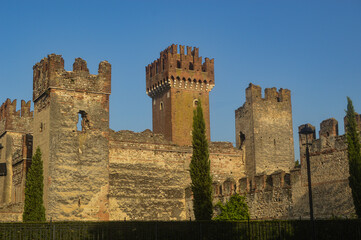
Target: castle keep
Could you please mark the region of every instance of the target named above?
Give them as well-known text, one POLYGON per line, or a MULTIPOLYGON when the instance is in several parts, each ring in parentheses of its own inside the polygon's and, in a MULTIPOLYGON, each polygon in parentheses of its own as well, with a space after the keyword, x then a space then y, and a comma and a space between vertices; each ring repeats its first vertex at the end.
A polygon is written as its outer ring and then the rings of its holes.
MULTIPOLYGON (((210 139, 209 93, 214 86, 214 59, 200 57, 198 48, 172 45, 160 53, 160 58, 146 67, 146 92, 152 99, 153 131, 148 130, 138 133, 126 130, 114 131, 109 128, 109 97, 111 93, 111 64, 105 61, 100 63, 97 75, 90 74, 85 60, 76 58, 71 71, 64 70, 64 59, 59 55, 51 54, 33 66, 33 94, 34 112, 30 110, 30 101, 21 101, 21 110, 16 109, 16 100, 7 99, 0 108, 0 214, 2 221, 21 221, 24 201, 25 178, 34 149, 40 147, 44 164, 44 200, 47 219, 55 221, 74 220, 104 221, 109 220, 181 220, 194 219, 192 207, 192 193, 190 187, 189 165, 192 154, 191 139, 193 112, 196 105, 201 101, 205 118, 208 139, 210 139)), ((307 179, 304 155, 304 136, 300 136, 301 168, 294 168, 291 92, 286 89, 265 88, 265 97, 262 99, 262 88, 251 83, 246 90, 246 101, 235 113, 235 123, 236 147, 228 142, 210 142, 211 173, 213 177, 214 202, 227 200, 234 192, 246 195, 252 218, 296 218, 308 216, 307 179)), ((338 135, 338 122, 331 118, 321 123, 320 138, 316 139, 315 134, 308 139, 311 144, 311 161, 316 217, 353 216, 354 210, 350 189, 348 185, 348 166, 345 137, 338 135)))

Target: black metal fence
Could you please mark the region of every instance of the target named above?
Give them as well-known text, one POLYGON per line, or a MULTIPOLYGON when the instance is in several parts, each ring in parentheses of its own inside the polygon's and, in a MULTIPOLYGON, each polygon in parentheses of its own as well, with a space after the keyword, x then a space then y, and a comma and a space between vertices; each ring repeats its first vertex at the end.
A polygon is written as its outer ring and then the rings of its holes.
MULTIPOLYGON (((311 231, 310 222, 306 220, 300 220, 296 221, 244 221, 240 222, 194 221, 181 221, 159 222, 154 221, 146 222, 133 221, 113 222, 66 222, 44 223, 0 223, 0 239, 9 240, 115 240, 117 239, 126 240, 134 239, 141 240, 217 240, 222 239, 231 240, 235 239, 240 240, 258 240, 311 239, 311 231)), ((318 240, 346 239, 348 240, 357 239, 361 239, 361 220, 316 220, 316 236, 318 240)))

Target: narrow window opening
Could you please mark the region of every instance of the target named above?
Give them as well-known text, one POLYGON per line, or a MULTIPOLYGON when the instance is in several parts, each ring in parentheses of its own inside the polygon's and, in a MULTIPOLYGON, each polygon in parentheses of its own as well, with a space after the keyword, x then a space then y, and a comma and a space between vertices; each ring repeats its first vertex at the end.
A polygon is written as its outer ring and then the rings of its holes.
POLYGON ((83 130, 82 127, 82 117, 80 111, 78 114, 77 131, 82 131, 83 130))
POLYGON ((181 68, 181 63, 178 59, 177 62, 177 68, 181 68))
POLYGON ((86 112, 81 110, 81 111, 78 112, 78 118, 77 127, 77 131, 81 131, 85 132, 88 128, 89 130, 89 121, 87 117, 87 113, 86 112))
POLYGON ((192 62, 190 62, 189 65, 189 70, 194 70, 194 66, 192 62))
POLYGON ((7 174, 7 170, 6 163, 0 163, 0 176, 6 176, 7 174))
POLYGON ((276 146, 276 139, 274 139, 274 146, 276 146))
POLYGON ((199 103, 198 99, 195 99, 193 102, 193 107, 197 107, 198 105, 198 101, 199 103))
POLYGON ((245 137, 245 133, 244 135, 241 131, 239 134, 239 138, 240 142, 239 148, 242 148, 244 144, 246 138, 245 137))
POLYGON ((219 186, 219 194, 222 195, 222 186, 219 186))
POLYGON ((164 106, 163 102, 160 102, 160 110, 163 110, 164 108, 164 106))

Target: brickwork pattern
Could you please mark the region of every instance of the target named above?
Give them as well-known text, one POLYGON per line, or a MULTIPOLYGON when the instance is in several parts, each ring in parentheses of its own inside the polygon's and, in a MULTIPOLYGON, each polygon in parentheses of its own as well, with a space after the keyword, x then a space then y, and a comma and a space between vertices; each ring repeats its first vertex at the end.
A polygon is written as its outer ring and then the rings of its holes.
POLYGON ((199 57, 199 48, 187 47, 187 53, 184 46, 179 46, 179 54, 178 51, 178 46, 173 44, 169 47, 160 53, 160 58, 150 64, 146 68, 146 92, 152 98, 153 132, 163 134, 165 138, 179 145, 191 145, 191 135, 193 116, 193 111, 196 105, 196 101, 200 100, 202 104, 206 126, 207 136, 210 141, 209 93, 214 86, 214 60, 206 58, 202 64, 202 57, 199 57))

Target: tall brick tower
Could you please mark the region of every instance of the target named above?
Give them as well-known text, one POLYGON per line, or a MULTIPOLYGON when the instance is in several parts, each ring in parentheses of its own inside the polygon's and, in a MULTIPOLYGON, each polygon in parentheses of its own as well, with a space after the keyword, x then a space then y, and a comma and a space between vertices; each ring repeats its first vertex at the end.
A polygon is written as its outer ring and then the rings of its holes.
POLYGON ((64 61, 61 55, 52 54, 42 60, 33 67, 34 133, 34 148, 40 147, 44 166, 44 197, 47 219, 59 220, 79 220, 83 219, 96 220, 108 220, 107 207, 108 203, 109 171, 108 173, 109 151, 107 136, 109 131, 109 97, 111 90, 111 66, 107 61, 100 62, 97 76, 90 74, 85 61, 77 57, 73 66, 73 71, 64 71, 64 61))
POLYGON ((265 88, 265 98, 262 97, 262 90, 260 86, 250 84, 246 91, 246 101, 243 106, 235 111, 236 137, 236 145, 240 148, 245 149, 246 155, 246 168, 247 174, 251 176, 260 173, 270 174, 277 170, 290 171, 294 165, 294 147, 293 138, 292 117, 291 94, 289 89, 280 89, 278 92, 276 88, 265 88))
POLYGON ((201 101, 206 125, 208 141, 210 138, 209 93, 214 86, 214 59, 205 58, 205 60, 202 64, 202 57, 199 57, 199 48, 186 47, 187 53, 184 46, 179 46, 179 54, 178 51, 178 46, 173 44, 160 53, 160 58, 146 66, 146 92, 152 99, 153 127, 153 131, 164 135, 166 139, 170 140, 179 145, 191 145, 192 141, 191 136, 193 117, 193 111, 199 100, 201 101))

